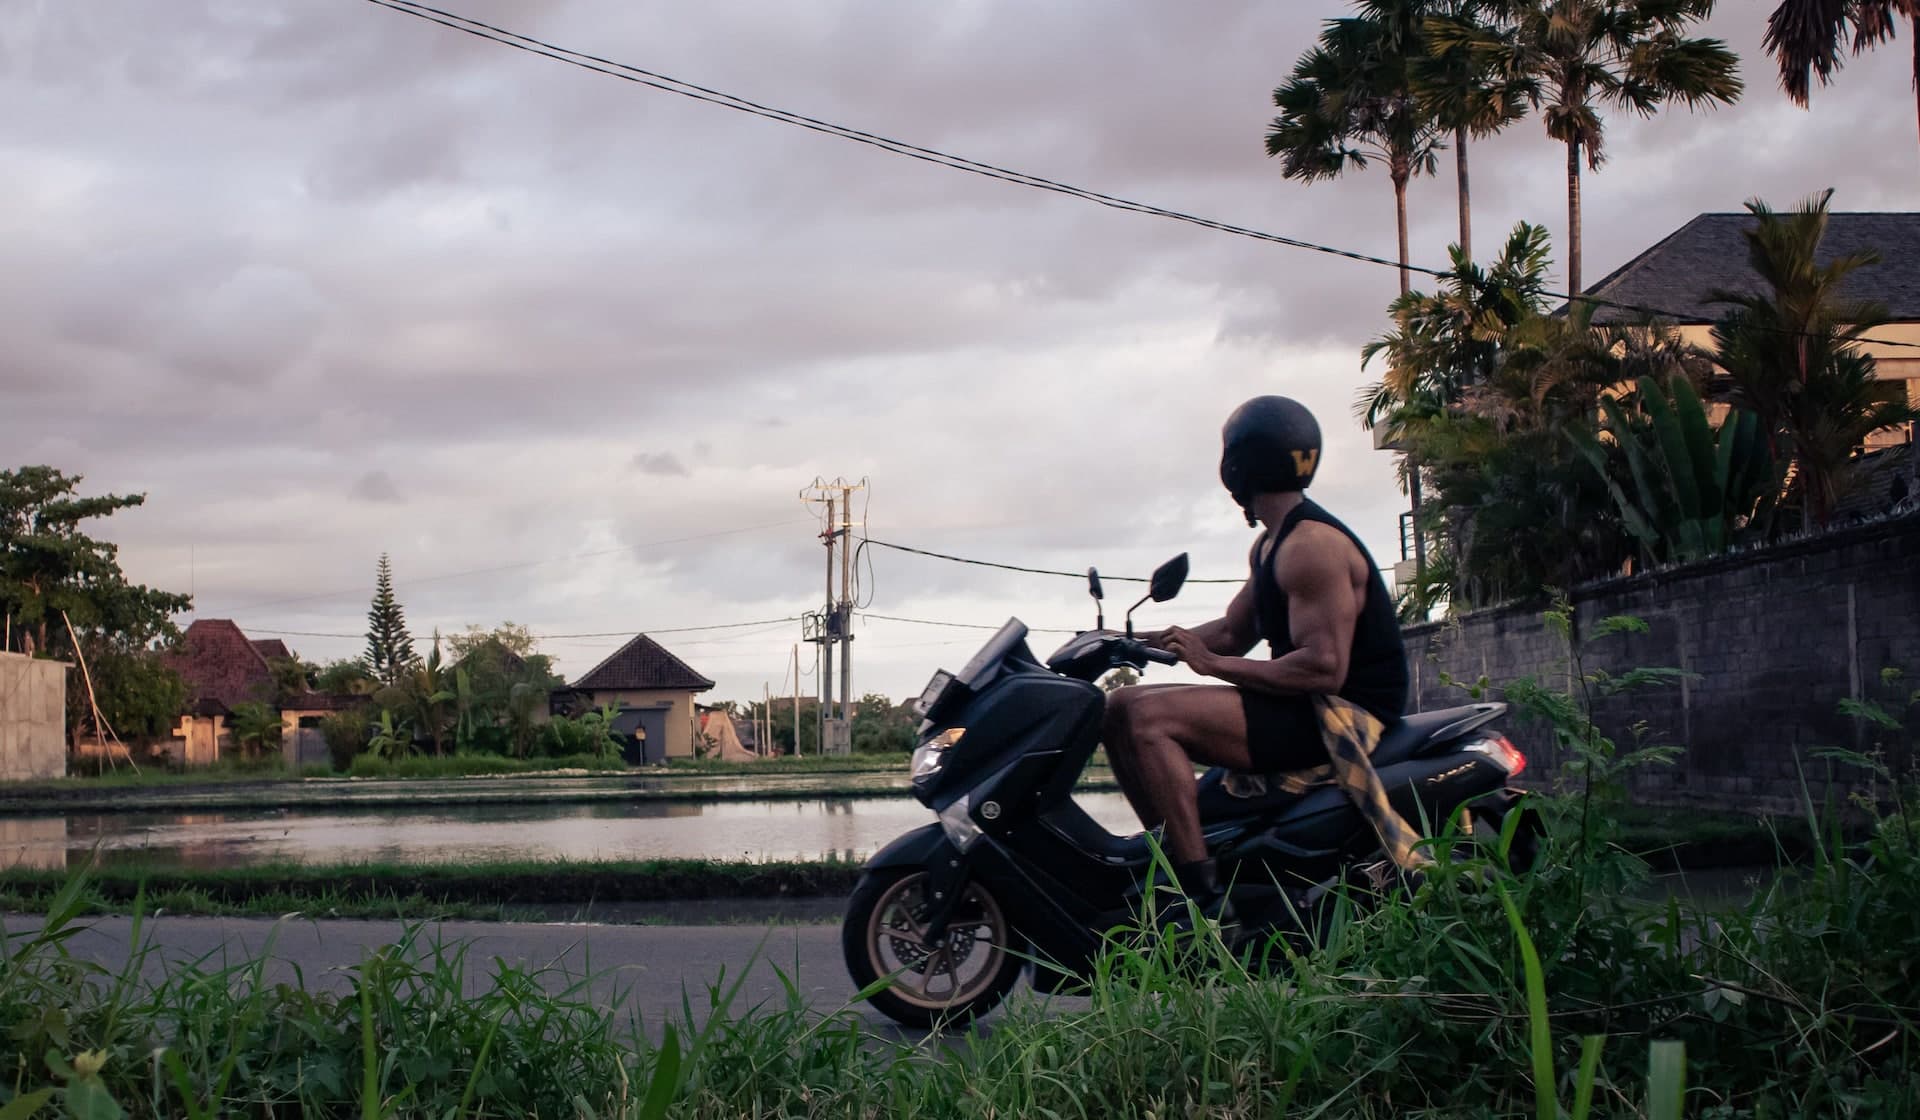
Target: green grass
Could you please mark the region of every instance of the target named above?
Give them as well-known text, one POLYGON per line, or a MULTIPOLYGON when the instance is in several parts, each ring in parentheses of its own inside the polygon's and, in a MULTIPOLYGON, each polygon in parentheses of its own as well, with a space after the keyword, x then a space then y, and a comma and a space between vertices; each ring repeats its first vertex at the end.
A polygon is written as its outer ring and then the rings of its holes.
POLYGON ((704 758, 678 758, 667 760, 668 771, 676 773, 757 775, 785 773, 859 773, 907 770, 910 755, 902 753, 877 754, 778 756, 747 762, 735 762, 704 758))
POLYGON ((125 762, 95 774, 74 774, 66 777, 7 784, 7 794, 91 790, 271 782, 292 780, 277 756, 257 761, 224 760, 209 766, 185 770, 152 763, 141 764, 138 769, 125 762))
POLYGON ((410 755, 393 761, 367 753, 354 758, 347 776, 358 778, 422 779, 533 774, 565 769, 612 773, 626 772, 627 767, 621 758, 593 755, 519 759, 485 754, 440 756, 410 755))
POLYGON ((979 1117, 1490 1117, 1908 1117, 1920 1106, 1920 995, 1910 962, 1920 958, 1920 848, 1903 815, 1889 818, 1850 856, 1824 847, 1792 891, 1769 891, 1737 913, 1706 918, 1672 902, 1662 913, 1620 904, 1623 890, 1647 869, 1616 846, 1590 847, 1567 835, 1568 808, 1548 807, 1560 827, 1539 871, 1515 876, 1491 846, 1459 858, 1451 835, 1415 893, 1353 899, 1325 940, 1248 971, 1209 931, 1191 941, 1138 932, 1114 939, 1098 961, 1083 1010, 1016 1004, 984 1031, 958 1032, 928 1043, 875 1037, 858 1017, 810 1010, 797 980, 769 1004, 741 1006, 739 973, 693 982, 686 1003, 665 1022, 638 1023, 593 999, 588 975, 484 961, 419 927, 365 959, 329 990, 266 975, 266 960, 161 962, 147 949, 109 967, 71 950, 89 885, 78 877, 60 887, 44 925, 0 945, 0 1108, 43 1115, 403 1117, 509 1116, 905 1118, 939 1120, 979 1117))
MULTIPOLYGON (((646 861, 525 861, 456 865, 371 863, 319 866, 288 864, 208 870, 121 863, 99 867, 86 874, 88 904, 96 911, 124 910, 137 898, 176 898, 180 912, 277 914, 295 911, 388 916, 530 916, 532 907, 718 899, 839 897, 851 891, 859 866, 851 862, 650 860, 646 861)), ((68 872, 12 870, 0 888, 0 907, 20 912, 44 912, 68 882, 68 872)))

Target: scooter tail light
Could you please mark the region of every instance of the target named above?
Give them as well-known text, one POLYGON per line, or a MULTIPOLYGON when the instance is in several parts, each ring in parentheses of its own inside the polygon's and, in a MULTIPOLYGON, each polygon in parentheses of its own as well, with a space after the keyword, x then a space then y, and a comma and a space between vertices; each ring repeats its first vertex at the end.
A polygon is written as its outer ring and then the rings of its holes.
POLYGON ((1509 777, 1517 776, 1524 771, 1527 765, 1527 760, 1524 755, 1506 736, 1502 735, 1494 743, 1495 752, 1500 762, 1508 772, 1509 777))

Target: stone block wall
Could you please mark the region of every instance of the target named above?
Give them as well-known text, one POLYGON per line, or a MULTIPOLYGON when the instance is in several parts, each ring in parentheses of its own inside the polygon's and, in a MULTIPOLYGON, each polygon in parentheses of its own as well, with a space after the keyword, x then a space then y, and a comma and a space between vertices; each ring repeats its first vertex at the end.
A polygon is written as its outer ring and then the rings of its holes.
POLYGON ((65 704, 67 664, 61 662, 30 658, 20 654, 0 652, 0 781, 18 781, 62 777, 67 773, 65 704))
MULTIPOLYGON (((1678 684, 1595 699, 1596 724, 1617 742, 1669 743, 1683 748, 1676 765, 1641 769, 1632 780, 1633 795, 1644 803, 1791 812, 1801 803, 1801 776, 1804 772, 1817 799, 1826 796, 1830 772, 1842 789, 1860 785, 1859 773, 1813 756, 1823 746, 1865 750, 1892 743, 1900 767, 1920 732, 1920 713, 1904 706, 1907 694, 1920 685, 1920 516, 1908 516, 1765 549, 1582 587, 1573 593, 1573 636, 1584 672, 1618 675, 1636 667, 1673 667, 1688 674, 1678 684), (1905 735, 1879 736, 1871 725, 1838 710, 1845 699, 1881 701, 1908 721, 1905 735), (1600 619, 1629 615, 1646 622, 1648 632, 1595 636, 1600 619), (1894 687, 1880 679, 1884 669, 1902 669, 1906 678, 1894 687)), ((1485 675, 1495 686, 1526 676, 1563 689, 1574 684, 1567 641, 1544 624, 1541 605, 1499 608, 1406 629, 1416 709, 1424 710, 1467 702, 1442 676, 1471 682, 1485 675)), ((1544 726, 1515 719, 1508 727, 1532 764, 1529 776, 1536 784, 1551 782, 1564 763, 1544 726)))

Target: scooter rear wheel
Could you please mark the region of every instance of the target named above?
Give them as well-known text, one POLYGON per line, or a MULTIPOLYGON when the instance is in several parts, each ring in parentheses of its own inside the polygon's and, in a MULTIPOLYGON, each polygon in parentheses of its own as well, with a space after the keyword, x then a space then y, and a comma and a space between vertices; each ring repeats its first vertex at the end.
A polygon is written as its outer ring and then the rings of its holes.
POLYGON ((902 1025, 924 1030, 938 1023, 964 1024, 998 1006, 1015 985, 1025 964, 1025 943, 1013 929, 1000 904, 982 884, 968 883, 958 900, 945 935, 929 944, 924 926, 930 908, 925 871, 888 869, 864 874, 850 898, 842 929, 843 952, 852 981, 863 991, 889 975, 893 982, 867 997, 876 1009, 902 1025))

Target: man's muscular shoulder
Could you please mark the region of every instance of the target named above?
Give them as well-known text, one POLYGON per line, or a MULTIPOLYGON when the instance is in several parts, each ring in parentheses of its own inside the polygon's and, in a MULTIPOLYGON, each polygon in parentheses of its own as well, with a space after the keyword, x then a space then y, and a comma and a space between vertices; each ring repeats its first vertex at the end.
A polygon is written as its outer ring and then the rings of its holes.
POLYGON ((1319 521, 1303 521, 1283 540, 1272 561, 1273 572, 1283 591, 1292 594, 1296 589, 1321 588, 1336 578, 1354 579, 1356 573, 1363 575, 1365 566, 1358 551, 1344 533, 1332 526, 1319 521))

